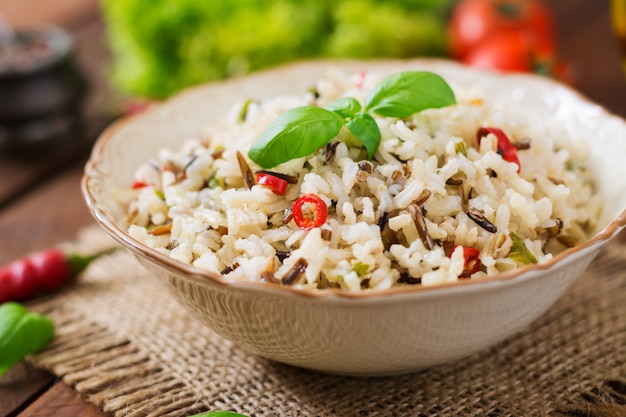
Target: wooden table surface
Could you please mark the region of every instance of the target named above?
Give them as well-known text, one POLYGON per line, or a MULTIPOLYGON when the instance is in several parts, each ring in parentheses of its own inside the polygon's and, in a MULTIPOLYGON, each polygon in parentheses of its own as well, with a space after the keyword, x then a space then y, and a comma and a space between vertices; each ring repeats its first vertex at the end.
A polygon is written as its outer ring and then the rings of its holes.
MULTIPOLYGON (((33 251, 73 238, 78 230, 94 223, 83 201, 79 187, 83 166, 94 139, 105 124, 115 117, 115 99, 105 77, 109 56, 104 37, 104 25, 95 0, 62 0, 46 13, 34 0, 0 0, 0 6, 9 20, 17 24, 28 23, 30 18, 59 24, 72 33, 78 46, 78 62, 90 81, 91 88, 85 111, 89 128, 79 149, 73 152, 61 151, 30 159, 22 159, 0 154, 0 265, 33 251)), ((572 64, 576 76, 575 85, 583 94, 620 116, 626 116, 626 83, 621 68, 618 44, 611 31, 608 1, 588 0, 547 0, 556 17, 561 57, 572 64)), ((21 363, 0 378, 0 417, 67 416, 107 417, 107 415, 85 400, 69 386, 48 373, 34 368, 25 363, 21 363)))

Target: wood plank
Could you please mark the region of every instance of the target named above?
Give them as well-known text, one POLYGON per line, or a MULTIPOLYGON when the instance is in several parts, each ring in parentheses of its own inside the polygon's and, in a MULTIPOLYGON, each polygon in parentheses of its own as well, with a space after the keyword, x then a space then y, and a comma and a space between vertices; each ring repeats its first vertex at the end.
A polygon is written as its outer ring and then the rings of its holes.
POLYGON ((35 368, 25 363, 20 363, 11 369, 5 374, 0 377, 0 417, 7 417, 13 415, 18 411, 22 410, 30 403, 36 399, 43 392, 53 385, 55 377, 49 373, 35 368))
POLYGON ((31 252, 48 247, 62 241, 73 238, 78 230, 94 222, 83 200, 80 188, 80 181, 85 160, 81 159, 68 167, 67 171, 52 179, 34 193, 29 194, 0 211, 0 265, 31 252))
POLYGON ((32 404, 19 414, 20 417, 48 417, 52 416, 59 417, 74 417, 78 416, 85 417, 108 417, 92 403, 87 402, 75 391, 67 385, 61 382, 58 382, 42 395, 38 401, 32 404))
POLYGON ((95 133, 89 133, 81 136, 75 147, 58 147, 45 154, 18 157, 13 155, 0 155, 0 178, 7 179, 0 182, 0 209, 10 204, 59 171, 85 155, 91 147, 95 137, 95 133))

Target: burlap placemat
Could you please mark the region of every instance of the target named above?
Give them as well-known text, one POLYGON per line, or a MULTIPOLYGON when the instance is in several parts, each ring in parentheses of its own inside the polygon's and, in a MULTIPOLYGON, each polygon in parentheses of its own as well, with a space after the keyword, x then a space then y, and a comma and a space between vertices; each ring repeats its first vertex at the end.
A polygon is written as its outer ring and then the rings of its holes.
MULTIPOLYGON (((58 326, 57 336, 49 347, 29 360, 36 365, 50 370, 108 413, 115 416, 186 416, 205 411, 230 410, 253 416, 595 416, 626 416, 626 254, 620 246, 611 244, 555 306, 523 332, 488 350, 465 359, 408 375, 378 378, 350 378, 324 375, 277 363, 246 353, 187 315, 159 282, 149 277, 127 251, 117 251, 93 264, 73 287, 57 295, 30 303, 30 307, 51 316, 58 326)), ((71 248, 85 253, 111 244, 111 240, 95 227, 83 231, 71 248)))

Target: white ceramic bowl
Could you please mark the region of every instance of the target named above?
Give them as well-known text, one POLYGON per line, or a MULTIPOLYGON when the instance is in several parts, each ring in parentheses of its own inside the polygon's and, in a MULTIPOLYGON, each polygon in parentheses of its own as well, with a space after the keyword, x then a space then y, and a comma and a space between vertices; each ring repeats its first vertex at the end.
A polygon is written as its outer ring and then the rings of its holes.
POLYGON ((163 280, 191 313, 219 333, 249 351, 281 362, 331 373, 355 375, 380 375, 409 372, 466 356, 491 346, 523 328, 550 307, 574 281, 608 240, 617 234, 626 224, 626 123, 568 88, 544 77, 525 75, 500 75, 467 68, 451 62, 435 60, 343 62, 314 61, 295 64, 220 83, 209 84, 188 90, 143 114, 117 122, 100 137, 86 166, 82 187, 87 204, 98 222, 110 235, 133 252, 151 275, 163 280), (237 100, 252 97, 260 99, 281 94, 300 93, 325 74, 330 66, 350 72, 362 70, 421 69, 436 72, 452 83, 479 84, 488 97, 525 106, 529 113, 548 118, 571 134, 591 142, 590 162, 606 205, 599 231, 589 240, 541 265, 535 265, 477 281, 467 280, 460 284, 436 287, 398 288, 383 291, 354 294, 331 289, 312 292, 260 283, 226 282, 219 275, 202 271, 176 261, 136 241, 124 231, 125 212, 112 196, 116 189, 131 186, 134 169, 164 146, 175 147, 182 139, 200 132, 207 124, 220 119, 237 100))

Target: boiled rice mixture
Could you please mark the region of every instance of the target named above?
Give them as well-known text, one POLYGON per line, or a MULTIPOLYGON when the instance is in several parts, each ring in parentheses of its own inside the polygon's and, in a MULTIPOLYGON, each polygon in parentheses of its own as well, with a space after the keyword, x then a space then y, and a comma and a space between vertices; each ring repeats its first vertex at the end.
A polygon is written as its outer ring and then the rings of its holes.
POLYGON ((425 110, 405 119, 375 117, 383 138, 371 161, 363 147, 338 137, 312 154, 261 172, 259 167, 246 156, 250 146, 271 121, 287 109, 304 105, 324 106, 339 97, 350 96, 362 101, 368 90, 382 78, 382 74, 347 74, 332 72, 312 89, 297 96, 236 103, 224 125, 210 127, 202 137, 187 139, 179 149, 162 149, 157 160, 148 161, 135 172, 134 196, 128 208, 129 233, 135 239, 183 263, 220 274, 228 281, 259 281, 314 290, 328 288, 356 291, 412 285, 431 285, 484 277, 532 263, 541 263, 588 237, 602 208, 585 163, 586 150, 578 143, 574 147, 560 131, 499 104, 488 104, 479 91, 453 85, 457 104, 446 108, 425 110), (308 200, 298 206, 298 214, 305 226, 294 221, 294 202, 305 195, 321 198, 322 206, 308 200), (275 181, 261 182, 262 177, 288 181, 283 195, 275 189, 275 181), (503 150, 494 129, 499 129, 509 139, 511 149, 503 150), (519 162, 511 162, 511 151, 517 156, 519 162))

